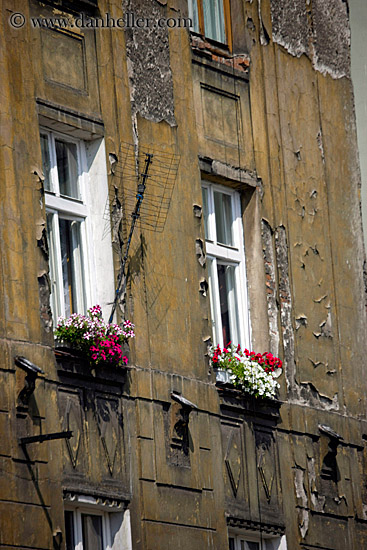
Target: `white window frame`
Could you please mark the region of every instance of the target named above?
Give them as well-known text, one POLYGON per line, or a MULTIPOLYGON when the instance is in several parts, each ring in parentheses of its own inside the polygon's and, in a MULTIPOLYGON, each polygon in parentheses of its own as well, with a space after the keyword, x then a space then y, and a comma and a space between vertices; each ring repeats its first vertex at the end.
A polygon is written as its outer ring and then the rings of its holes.
POLYGON ((74 258, 82 274, 82 280, 76 280, 76 298, 78 313, 85 313, 88 305, 92 302, 90 274, 90 257, 88 237, 91 233, 90 223, 88 217, 88 206, 86 202, 86 194, 87 166, 84 141, 73 138, 65 134, 40 127, 40 134, 47 135, 50 160, 50 190, 45 190, 45 199, 46 213, 52 215, 51 231, 49 247, 50 251, 50 260, 54 277, 51 281, 51 294, 52 308, 55 322, 61 316, 65 316, 65 305, 63 297, 63 280, 61 258, 59 223, 59 218, 80 223, 80 234, 81 254, 74 258), (68 197, 60 194, 57 166, 55 141, 58 137, 66 142, 75 144, 77 149, 78 179, 79 198, 68 197))
POLYGON ((241 210, 241 198, 238 192, 222 185, 212 183, 204 180, 201 186, 208 190, 208 212, 207 216, 208 235, 206 235, 206 258, 212 262, 212 269, 209 269, 209 287, 211 314, 213 327, 213 341, 215 346, 219 344, 221 348, 229 343, 223 341, 222 323, 220 309, 220 300, 217 270, 217 264, 223 264, 235 267, 236 306, 237 312, 239 341, 232 344, 240 344, 242 348, 250 348, 251 332, 248 300, 244 238, 241 210), (232 246, 220 244, 217 241, 214 205, 214 191, 228 195, 231 199, 231 207, 233 216, 232 227, 232 246))
POLYGON ((241 541, 245 542, 245 550, 248 550, 248 545, 246 545, 246 542, 256 542, 259 546, 259 550, 287 550, 286 539, 284 535, 282 536, 270 535, 267 533, 261 533, 252 531, 248 532, 240 530, 236 531, 229 530, 228 534, 228 538, 233 538, 235 543, 234 550, 242 550, 241 545, 241 541))
POLYGON ((96 516, 102 518, 102 528, 103 550, 111 550, 112 546, 111 534, 108 513, 100 511, 83 508, 67 509, 66 507, 65 511, 73 512, 74 539, 75 543, 74 550, 83 550, 82 514, 84 514, 96 516))
POLYGON ((70 503, 65 503, 64 511, 73 513, 74 543, 74 550, 83 550, 83 542, 82 519, 83 514, 98 516, 102 518, 102 528, 103 550, 132 550, 132 541, 131 530, 130 513, 129 509, 112 509, 104 504, 100 504, 96 498, 86 495, 76 495, 70 503), (113 526, 112 521, 114 521, 113 516, 116 518, 118 523, 113 526))

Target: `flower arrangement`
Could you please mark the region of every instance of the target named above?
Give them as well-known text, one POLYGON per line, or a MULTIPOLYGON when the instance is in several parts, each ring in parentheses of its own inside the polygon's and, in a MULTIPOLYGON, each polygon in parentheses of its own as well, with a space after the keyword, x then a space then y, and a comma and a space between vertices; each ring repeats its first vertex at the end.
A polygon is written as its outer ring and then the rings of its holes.
POLYGON ((134 325, 128 320, 123 321, 122 327, 116 324, 105 323, 102 317, 102 311, 100 306, 96 305, 88 310, 87 315, 78 314, 74 313, 68 318, 59 317, 57 327, 54 332, 56 338, 71 345, 86 355, 89 360, 91 365, 97 365, 103 363, 108 363, 120 366, 126 365, 128 361, 127 357, 123 353, 122 346, 128 339, 135 336, 134 329, 134 325))
POLYGON ((276 390, 279 386, 275 378, 280 375, 282 367, 282 361, 270 353, 257 354, 247 349, 241 350, 240 346, 235 346, 229 342, 227 346, 222 349, 219 346, 210 348, 209 353, 210 360, 213 367, 222 369, 230 372, 230 379, 232 383, 243 391, 257 397, 263 397, 274 398, 276 390))

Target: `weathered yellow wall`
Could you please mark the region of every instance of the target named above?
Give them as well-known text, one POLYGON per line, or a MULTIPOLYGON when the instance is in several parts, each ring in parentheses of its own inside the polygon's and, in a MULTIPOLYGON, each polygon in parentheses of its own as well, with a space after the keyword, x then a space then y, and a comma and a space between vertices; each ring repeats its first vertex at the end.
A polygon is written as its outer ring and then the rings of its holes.
MULTIPOLYGON (((149 71, 140 70, 131 48, 131 37, 120 30, 73 30, 74 35, 43 29, 12 29, 7 22, 10 12, 47 16, 63 13, 60 7, 2 0, 1 5, 0 62, 1 112, 0 183, 0 435, 0 547, 52 548, 55 530, 63 528, 63 490, 113 492, 130 503, 134 548, 227 548, 227 515, 259 530, 259 522, 285 529, 289 548, 357 548, 365 533, 366 432, 365 319, 362 240, 358 191, 358 171, 352 88, 347 74, 321 73, 308 48, 296 57, 286 38, 293 30, 275 19, 275 1, 232 3, 232 17, 243 33, 235 48, 245 63, 235 67, 192 51, 187 30, 170 29, 160 52, 152 34, 134 37, 157 54, 149 71), (125 383, 112 373, 92 374, 82 365, 82 376, 69 374, 66 366, 55 362, 45 294, 39 295, 49 267, 40 242, 45 216, 42 194, 38 112, 42 103, 51 103, 61 122, 69 125, 71 116, 103 127, 107 154, 121 155, 122 142, 175 155, 181 159, 163 232, 144 231, 138 223, 131 246, 125 314, 135 323, 137 336, 131 347, 131 367, 125 383), (218 392, 205 352, 211 334, 209 300, 199 292, 200 281, 207 276, 206 267, 199 264, 194 243, 204 237, 202 220, 194 215, 193 204, 201 205, 199 156, 218 161, 227 171, 240 167, 245 180, 237 183, 242 194, 253 347, 260 352, 270 349, 284 359, 285 371, 280 380, 280 411, 218 392), (172 391, 179 392, 199 407, 190 414, 191 447, 185 467, 174 465, 168 455, 172 391), (64 440, 35 445, 29 450, 33 462, 28 462, 16 438, 66 429, 68 401, 74 408, 69 420, 79 455, 73 466, 64 440), (16 412, 17 398, 26 376, 13 364, 15 355, 23 355, 43 369, 27 414, 16 412), (344 438, 337 451, 338 483, 325 489, 320 476, 328 441, 318 428, 324 423, 344 438), (101 434, 98 399, 112 407, 107 430, 118 456, 112 474, 108 469, 101 434), (232 450, 240 467, 238 492, 234 494, 225 460, 232 450), (274 480, 269 500, 259 477, 259 455, 264 463, 265 478, 274 480), (154 70, 166 70, 161 86, 156 85, 154 70)), ((186 12, 185 0, 167 3, 141 1, 135 7, 175 17, 186 12)), ((124 15, 119 1, 99 1, 100 12, 116 17, 124 15)), ((108 185, 118 187, 120 201, 131 184, 111 172, 108 185)), ((296 2, 306 21, 320 16, 316 1, 313 14, 296 2)), ((220 175, 203 171, 203 176, 221 182, 220 175)), ((319 57, 326 49, 322 40, 316 46, 319 57)), ((115 270, 118 274, 120 255, 115 250, 115 270)))

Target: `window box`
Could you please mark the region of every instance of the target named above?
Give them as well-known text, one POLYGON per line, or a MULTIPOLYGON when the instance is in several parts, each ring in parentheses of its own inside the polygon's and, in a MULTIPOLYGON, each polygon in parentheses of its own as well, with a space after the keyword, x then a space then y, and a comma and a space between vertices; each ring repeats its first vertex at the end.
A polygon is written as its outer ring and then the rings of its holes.
POLYGON ((71 356, 89 364, 90 368, 111 366, 118 370, 126 366, 128 362, 128 358, 124 353, 129 339, 135 336, 134 329, 134 325, 128 320, 122 322, 121 326, 113 323, 104 323, 102 316, 102 309, 97 305, 88 310, 87 315, 77 314, 73 314, 68 318, 59 318, 57 326, 55 330, 55 336, 57 340, 57 350, 61 357, 66 357, 71 356))
POLYGON ((282 365, 282 361, 278 358, 274 357, 271 353, 257 354, 246 349, 242 351, 239 345, 237 347, 230 343, 222 349, 218 346, 209 350, 209 355, 212 367, 219 368, 223 371, 229 374, 229 382, 246 394, 252 395, 257 398, 267 398, 274 399, 279 385, 276 379, 281 373, 282 365))

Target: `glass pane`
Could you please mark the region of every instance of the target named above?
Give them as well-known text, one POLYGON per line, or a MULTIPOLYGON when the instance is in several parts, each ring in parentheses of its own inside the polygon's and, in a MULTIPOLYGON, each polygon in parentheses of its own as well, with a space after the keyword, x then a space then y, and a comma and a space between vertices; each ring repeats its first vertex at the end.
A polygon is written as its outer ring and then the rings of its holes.
POLYGON ((47 233, 49 253, 50 269, 51 295, 50 297, 51 301, 51 308, 53 316, 54 322, 55 324, 59 312, 59 308, 57 290, 57 282, 56 284, 57 276, 56 257, 55 242, 53 228, 53 219, 54 215, 50 213, 47 213, 47 233))
POLYGON ((44 186, 45 190, 50 191, 52 190, 51 183, 51 167, 49 147, 48 137, 47 134, 40 134, 41 147, 42 159, 44 178, 44 186))
POLYGON ((235 542, 234 538, 230 537, 229 540, 229 550, 235 550, 235 542))
POLYGON ((240 341, 239 337, 238 320, 238 312, 236 291, 235 278, 235 266, 226 266, 226 278, 227 296, 229 311, 230 334, 230 338, 233 343, 238 344, 240 341))
POLYGON ((55 139, 57 165, 60 194, 79 199, 80 198, 78 186, 78 173, 77 150, 76 144, 63 141, 59 139, 55 139))
POLYGON ((220 310, 222 325, 223 345, 226 346, 231 340, 229 318, 228 292, 227 286, 226 273, 226 266, 217 264, 218 280, 219 290, 220 306, 220 310))
POLYGON ((204 23, 205 31, 205 36, 212 39, 222 43, 226 43, 225 28, 224 17, 223 4, 223 0, 203 0, 204 23))
POLYGON ((66 541, 65 539, 66 546, 66 550, 75 550, 74 528, 74 516, 73 512, 69 511, 65 511, 65 531, 66 541))
POLYGON ((258 542, 255 542, 247 541, 248 550, 259 550, 260 547, 258 542))
POLYGON ((82 514, 82 521, 83 543, 83 550, 103 550, 102 523, 102 516, 90 515, 82 514))
POLYGON ((188 0, 188 8, 189 16, 192 21, 192 25, 191 30, 195 32, 200 32, 199 24, 198 11, 197 0, 188 0))
POLYGON ((220 310, 222 325, 223 345, 226 346, 230 341, 237 345, 239 341, 238 326, 237 305, 234 274, 235 267, 218 264, 217 267, 220 305, 220 310))
POLYGON ((233 219, 231 201, 231 196, 229 195, 214 191, 214 204, 216 224, 217 238, 217 242, 223 244, 232 246, 233 243, 232 238, 232 225, 233 219))
POLYGON ((210 301, 211 316, 213 331, 213 340, 215 345, 219 344, 218 325, 216 318, 216 314, 215 310, 216 306, 216 302, 214 298, 215 287, 214 286, 214 275, 213 271, 214 267, 213 262, 210 258, 207 258, 208 274, 209 291, 210 301))
POLYGON ((65 310, 65 316, 67 317, 76 312, 80 313, 84 311, 84 306, 82 293, 83 285, 83 280, 81 268, 81 249, 80 226, 80 222, 67 220, 63 219, 59 219, 60 236, 61 258, 63 283, 63 298, 65 310))
POLYGON ((202 190, 203 209, 204 223, 205 237, 206 239, 210 239, 209 229, 208 220, 208 216, 209 212, 208 207, 208 189, 203 187, 202 190))

